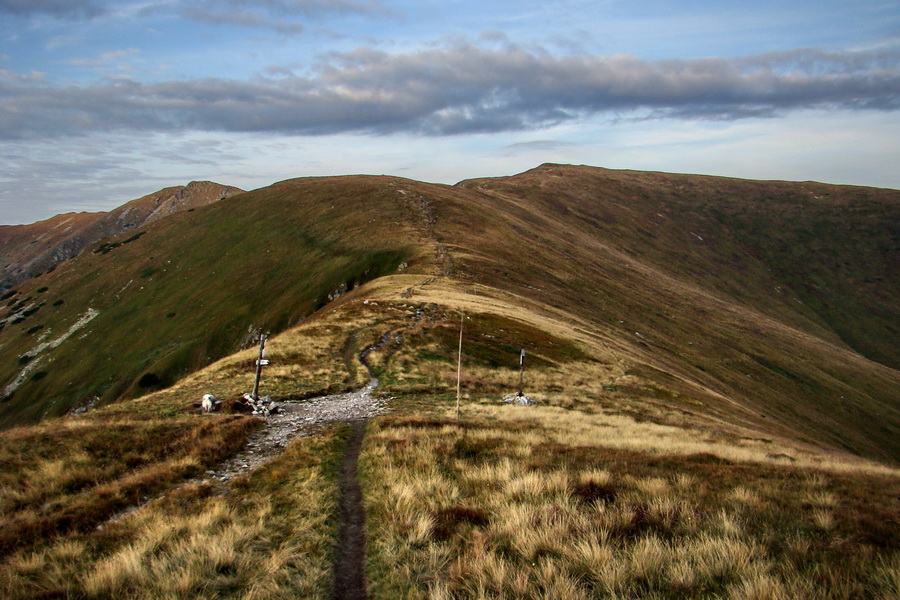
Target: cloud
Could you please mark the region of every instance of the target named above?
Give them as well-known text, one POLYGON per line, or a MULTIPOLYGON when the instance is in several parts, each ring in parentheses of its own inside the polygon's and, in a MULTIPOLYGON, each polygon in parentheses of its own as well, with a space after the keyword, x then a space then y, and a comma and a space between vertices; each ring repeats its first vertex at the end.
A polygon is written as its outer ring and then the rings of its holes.
POLYGON ((95 17, 105 12, 105 7, 91 0, 0 0, 0 14, 9 14, 22 16, 47 15, 65 19, 79 19, 95 17))
POLYGON ((569 148, 576 145, 570 142, 566 142, 555 140, 532 140, 534 141, 518 142, 509 144, 504 148, 510 151, 536 151, 540 152, 551 151, 555 151, 561 149, 569 148))
POLYGON ((627 114, 638 110, 655 118, 723 120, 775 115, 794 109, 830 107, 853 110, 870 109, 892 111, 900 109, 900 49, 836 53, 804 50, 732 60, 720 59, 645 61, 629 55, 579 55, 555 56, 515 48, 489 49, 464 44, 395 55, 365 47, 350 52, 327 54, 307 77, 284 72, 284 77, 237 81, 212 78, 144 84, 133 81, 106 82, 86 87, 62 87, 10 77, 0 78, 0 138, 11 139, 78 134, 96 130, 176 130, 266 132, 315 135, 351 132, 450 135, 467 133, 531 130, 602 114, 627 114))
POLYGON ((120 63, 136 55, 140 54, 140 50, 136 48, 130 48, 102 53, 98 58, 73 58, 64 62, 75 66, 88 67, 101 67, 106 66, 112 63, 120 63))
POLYGON ((192 0, 184 3, 180 13, 189 19, 209 24, 271 29, 285 35, 296 35, 304 30, 304 24, 296 19, 300 17, 319 17, 329 14, 388 14, 389 12, 380 2, 353 0, 192 0))

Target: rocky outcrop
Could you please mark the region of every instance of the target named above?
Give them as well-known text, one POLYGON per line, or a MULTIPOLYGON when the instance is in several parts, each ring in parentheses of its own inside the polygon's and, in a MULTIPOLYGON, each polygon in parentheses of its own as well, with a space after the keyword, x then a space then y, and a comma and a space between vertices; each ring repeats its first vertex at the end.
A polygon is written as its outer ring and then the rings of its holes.
POLYGON ((238 188, 201 180, 182 186, 168 188, 132 201, 110 212, 90 213, 68 213, 28 225, 0 226, 0 292, 54 268, 62 262, 78 255, 86 248, 103 238, 115 236, 148 223, 177 213, 213 203, 242 191, 238 188))

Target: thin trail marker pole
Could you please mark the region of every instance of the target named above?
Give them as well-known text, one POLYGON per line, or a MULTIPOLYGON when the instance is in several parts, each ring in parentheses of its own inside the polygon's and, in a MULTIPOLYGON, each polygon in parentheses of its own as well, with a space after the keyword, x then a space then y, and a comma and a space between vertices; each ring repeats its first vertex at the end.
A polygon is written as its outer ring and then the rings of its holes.
POLYGON ((258 401, 258 392, 262 368, 265 363, 263 359, 265 355, 265 346, 268 334, 264 333, 261 334, 259 350, 259 357, 256 363, 256 371, 255 380, 252 393, 251 395, 254 401, 258 401))
POLYGON ((522 347, 520 351, 520 376, 518 396, 520 397, 524 396, 523 391, 524 364, 526 352, 525 347, 522 347))
POLYGON ((464 313, 461 313, 460 335, 459 339, 458 362, 457 392, 456 413, 456 419, 459 420, 460 416, 460 402, 461 380, 461 359, 464 318, 464 313))

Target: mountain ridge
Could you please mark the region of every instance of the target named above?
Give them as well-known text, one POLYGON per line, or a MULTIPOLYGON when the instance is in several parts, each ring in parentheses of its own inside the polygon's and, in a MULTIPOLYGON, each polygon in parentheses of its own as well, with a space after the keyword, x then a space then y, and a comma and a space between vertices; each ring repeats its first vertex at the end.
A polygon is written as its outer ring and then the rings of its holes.
POLYGON ((291 179, 143 226, 135 235, 97 247, 52 273, 21 285, 0 314, 0 384, 16 379, 36 356, 26 358, 44 334, 49 342, 92 309, 101 313, 78 335, 45 352, 10 399, 0 405, 0 419, 7 425, 66 412, 97 396, 102 405, 159 390, 243 347, 259 330, 276 334, 372 290, 412 302, 443 305, 461 289, 499 298, 488 309, 506 314, 541 314, 573 324, 565 332, 599 360, 626 366, 605 384, 623 400, 681 403, 707 415, 892 462, 900 457, 896 334, 898 286, 894 242, 900 191, 819 184, 763 182, 546 164, 516 176, 468 180, 451 187, 380 175, 291 179), (80 367, 65 356, 80 353, 80 367))

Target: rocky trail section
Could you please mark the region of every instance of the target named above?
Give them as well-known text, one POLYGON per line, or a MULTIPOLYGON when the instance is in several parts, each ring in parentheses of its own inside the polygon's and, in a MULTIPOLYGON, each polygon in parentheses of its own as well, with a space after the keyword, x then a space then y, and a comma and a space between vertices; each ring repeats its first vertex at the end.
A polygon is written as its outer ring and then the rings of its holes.
POLYGON ((352 392, 322 397, 302 402, 278 402, 278 412, 266 418, 264 426, 252 434, 244 449, 235 456, 221 464, 218 469, 206 471, 207 479, 225 482, 240 474, 251 472, 282 453, 294 438, 313 434, 326 424, 334 422, 359 422, 387 411, 387 400, 373 395, 379 381, 373 377, 365 387, 352 392))
MULTIPOLYGON (((373 392, 379 384, 365 357, 392 339, 392 332, 388 332, 376 343, 364 349, 359 356, 360 361, 370 373, 370 380, 364 387, 347 393, 324 396, 303 401, 284 401, 276 403, 277 409, 263 420, 263 426, 251 435, 243 449, 231 458, 223 462, 215 469, 207 470, 205 475, 191 481, 214 483, 220 493, 227 494, 227 486, 234 477, 251 473, 268 462, 280 456, 291 442, 299 436, 311 436, 329 423, 344 422, 354 425, 354 430, 364 431, 365 422, 370 418, 386 412, 390 398, 376 397, 373 392)), ((111 523, 116 522, 159 498, 146 498, 140 503, 119 512, 97 528, 100 529, 111 523)))

